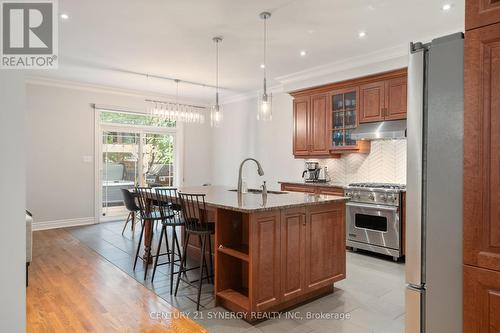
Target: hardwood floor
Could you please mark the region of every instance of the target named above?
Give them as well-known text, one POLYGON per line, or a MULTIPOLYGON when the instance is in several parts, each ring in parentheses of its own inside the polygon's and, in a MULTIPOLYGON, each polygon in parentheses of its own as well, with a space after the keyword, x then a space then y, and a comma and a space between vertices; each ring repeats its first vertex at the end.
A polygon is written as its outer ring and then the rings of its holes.
POLYGON ((180 316, 180 312, 99 255, 81 243, 69 233, 61 229, 35 232, 33 236, 33 261, 30 266, 29 283, 27 290, 27 332, 209 332, 190 319, 180 316))

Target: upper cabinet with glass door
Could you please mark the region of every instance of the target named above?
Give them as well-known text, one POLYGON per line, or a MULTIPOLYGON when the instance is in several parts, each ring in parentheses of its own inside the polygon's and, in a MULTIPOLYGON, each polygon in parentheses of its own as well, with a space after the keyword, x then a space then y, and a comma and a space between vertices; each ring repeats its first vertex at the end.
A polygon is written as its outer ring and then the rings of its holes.
POLYGON ((354 88, 352 89, 348 89, 338 90, 331 93, 332 105, 332 123, 331 146, 331 151, 340 150, 348 150, 352 148, 358 149, 356 140, 351 139, 351 131, 357 126, 358 88, 354 88))

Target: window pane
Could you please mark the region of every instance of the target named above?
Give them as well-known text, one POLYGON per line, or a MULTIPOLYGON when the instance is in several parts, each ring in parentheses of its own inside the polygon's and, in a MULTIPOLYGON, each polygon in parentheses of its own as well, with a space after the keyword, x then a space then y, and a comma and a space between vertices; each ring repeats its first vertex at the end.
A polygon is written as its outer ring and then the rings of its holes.
POLYGON ((344 102, 346 110, 347 109, 354 109, 356 106, 356 93, 354 92, 350 92, 345 94, 345 102, 344 102))
POLYGON ((160 117, 152 117, 148 115, 143 115, 130 113, 110 112, 104 111, 100 112, 101 122, 104 123, 127 124, 132 125, 142 125, 146 126, 167 127, 175 127, 177 122, 173 121, 169 121, 160 117))
POLYGON ((136 133, 114 132, 103 132, 102 149, 103 154, 102 193, 102 207, 123 206, 123 199, 121 189, 128 189, 137 184, 138 178, 139 135, 136 133))
POLYGON ((344 109, 343 108, 343 96, 342 94, 338 94, 333 96, 333 110, 335 111, 344 109))
POLYGON ((351 130, 346 130, 345 135, 345 144, 349 146, 352 146, 357 144, 356 140, 352 139, 351 136, 351 130))
POLYGON ((174 138, 172 135, 154 134, 147 134, 144 136, 143 161, 143 167, 144 183, 151 185, 170 186, 174 186, 174 138))
POLYGON ((333 127, 334 129, 343 128, 344 126, 344 112, 342 111, 335 111, 337 112, 333 112, 333 127))
POLYGON ((334 131, 332 135, 333 146, 337 147, 344 146, 344 133, 341 129, 340 131, 334 131))

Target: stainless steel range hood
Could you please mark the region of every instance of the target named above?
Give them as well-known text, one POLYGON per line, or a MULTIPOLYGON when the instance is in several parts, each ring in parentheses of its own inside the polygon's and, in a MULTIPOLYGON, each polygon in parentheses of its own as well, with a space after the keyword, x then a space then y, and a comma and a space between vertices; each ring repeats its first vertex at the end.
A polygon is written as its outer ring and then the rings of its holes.
POLYGON ((391 121, 385 121, 381 122, 367 123, 359 124, 358 127, 351 132, 351 138, 357 140, 374 140, 395 139, 399 139, 406 138, 406 120, 395 120, 391 121))

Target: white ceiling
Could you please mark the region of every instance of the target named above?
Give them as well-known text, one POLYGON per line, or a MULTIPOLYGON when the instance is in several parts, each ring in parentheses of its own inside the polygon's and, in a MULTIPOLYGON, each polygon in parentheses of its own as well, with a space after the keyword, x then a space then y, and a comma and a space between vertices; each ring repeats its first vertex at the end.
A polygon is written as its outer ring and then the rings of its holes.
MULTIPOLYGON (((201 0, 84 0, 59 0, 59 12, 69 14, 69 20, 60 20, 60 40, 59 44, 60 70, 39 72, 40 75, 132 89, 161 92, 169 94, 175 93, 175 84, 124 73, 119 71, 141 72, 210 84, 214 84, 214 47, 212 37, 219 34, 224 37, 220 50, 221 67, 220 84, 229 90, 225 94, 246 92, 258 89, 261 84, 262 70, 258 67, 262 61, 263 26, 258 14, 265 9, 272 12, 269 27, 268 67, 272 85, 279 84, 277 78, 329 63, 341 63, 360 56, 406 44, 412 41, 463 30, 464 1, 450 0, 453 6, 449 12, 442 12, 441 7, 447 0, 201 0), (358 31, 366 31, 367 35, 363 40, 358 38, 358 31), (301 50, 307 50, 305 58, 298 55, 301 50)), ((181 86, 179 91, 185 97, 206 100, 212 96, 212 89, 181 86)))

